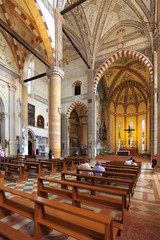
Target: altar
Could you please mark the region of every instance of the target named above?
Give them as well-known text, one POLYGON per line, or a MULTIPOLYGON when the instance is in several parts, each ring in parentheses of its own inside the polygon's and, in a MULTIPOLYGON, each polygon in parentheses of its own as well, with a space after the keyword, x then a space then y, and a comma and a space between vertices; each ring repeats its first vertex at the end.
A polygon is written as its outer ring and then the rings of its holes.
POLYGON ((116 150, 116 155, 125 156, 129 156, 130 155, 130 151, 124 150, 118 150, 117 152, 116 150))
POLYGON ((130 153, 130 155, 136 155, 134 154, 138 153, 138 149, 136 148, 120 148, 119 151, 129 151, 130 153))

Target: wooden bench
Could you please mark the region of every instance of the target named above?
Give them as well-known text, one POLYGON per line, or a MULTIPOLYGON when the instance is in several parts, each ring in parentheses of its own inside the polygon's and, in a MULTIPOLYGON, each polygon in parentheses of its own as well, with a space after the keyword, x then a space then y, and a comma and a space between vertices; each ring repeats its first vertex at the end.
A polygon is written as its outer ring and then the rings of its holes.
POLYGON ((136 176, 136 180, 138 177, 138 170, 136 169, 127 168, 123 168, 119 167, 121 168, 112 166, 107 166, 106 168, 105 166, 105 171, 113 171, 111 172, 116 171, 116 172, 119 171, 117 172, 128 173, 135 174, 136 176))
POLYGON ((99 176, 87 175, 79 174, 71 172, 62 171, 61 174, 61 180, 64 181, 77 182, 82 184, 86 184, 96 186, 107 188, 120 190, 125 191, 126 191, 129 199, 128 200, 128 204, 127 209, 129 208, 131 196, 133 196, 133 194, 134 190, 132 188, 133 184, 132 180, 120 179, 104 177, 99 176), (74 179, 70 179, 66 178, 66 176, 71 176, 76 178, 74 179), (109 183, 116 184, 116 186, 114 185, 105 185, 107 184, 111 184, 109 183), (86 183, 86 180, 90 180, 88 181, 86 183), (84 182, 83 180, 84 178, 84 182))
POLYGON ((0 174, 0 184, 4 184, 4 175, 0 174))
POLYGON ((133 166, 135 165, 124 165, 124 163, 122 164, 118 163, 114 164, 116 163, 113 164, 109 162, 105 162, 107 163, 102 163, 101 166, 106 167, 122 168, 126 168, 136 170, 138 171, 138 175, 139 173, 140 175, 141 165, 133 166))
POLYGON ((70 164, 71 166, 71 170, 74 171, 75 170, 75 166, 76 164, 79 165, 82 163, 85 163, 87 159, 88 160, 89 160, 91 166, 91 159, 87 158, 74 157, 70 157, 68 158, 64 158, 64 160, 63 160, 65 164, 63 168, 63 170, 67 170, 70 164))
POLYGON ((126 173, 124 173, 116 171, 112 172, 113 171, 103 171, 105 172, 95 170, 81 169, 77 169, 77 173, 80 173, 82 171, 87 173, 88 172, 93 173, 95 175, 97 173, 102 173, 103 176, 113 177, 125 179, 131 179, 133 183, 132 188, 133 190, 136 185, 136 174, 126 173))
POLYGON ((18 182, 21 181, 26 181, 27 179, 27 175, 24 171, 23 167, 20 165, 15 164, 11 163, 0 163, 0 167, 4 166, 5 176, 4 175, 5 179, 18 182), (18 179, 14 177, 16 176, 14 175, 18 176, 18 179))
POLYGON ((12 240, 34 240, 39 240, 51 231, 52 228, 58 231, 80 240, 102 240, 114 240, 117 234, 118 229, 113 226, 112 217, 97 213, 84 209, 80 209, 76 207, 72 206, 68 207, 68 205, 53 200, 49 200, 44 198, 20 191, 6 187, 7 186, 0 185, 0 218, 7 216, 6 209, 7 212, 11 212, 19 214, 34 221, 34 235, 33 237, 26 235, 8 225, 4 223, 0 224, 0 234, 12 240), (5 197, 6 192, 17 196, 15 196, 8 199, 5 197))
POLYGON ((121 220, 115 221, 114 222, 114 226, 118 227, 121 231, 123 229, 124 215, 125 212, 127 208, 126 191, 119 190, 113 189, 108 189, 95 186, 88 185, 70 182, 47 178, 45 177, 39 177, 38 180, 38 195, 47 198, 49 193, 51 194, 69 198, 72 200, 72 205, 75 206, 80 207, 82 203, 86 203, 100 206, 101 207, 113 208, 121 212, 121 220), (80 192, 79 189, 84 189, 89 191, 92 193, 102 193, 107 194, 107 197, 102 196, 98 195, 91 195, 84 193, 80 192), (55 183, 61 185, 59 186, 54 185, 50 186, 46 186, 44 185, 44 181, 48 181, 50 183, 55 183), (116 199, 112 196, 118 196, 119 198, 120 199, 116 199), (68 187, 72 188, 70 191, 68 187))

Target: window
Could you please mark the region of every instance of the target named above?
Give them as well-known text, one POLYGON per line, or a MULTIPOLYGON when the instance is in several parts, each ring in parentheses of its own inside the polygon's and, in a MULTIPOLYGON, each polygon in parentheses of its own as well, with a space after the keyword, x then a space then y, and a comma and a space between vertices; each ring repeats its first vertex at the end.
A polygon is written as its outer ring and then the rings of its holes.
POLYGON ((146 150, 145 149, 145 135, 144 137, 145 129, 145 120, 142 120, 142 151, 146 150))
POLYGON ((78 85, 76 86, 75 87, 75 95, 80 95, 81 93, 81 87, 82 86, 78 85))
POLYGON ((130 125, 129 126, 130 130, 129 135, 129 144, 131 148, 133 144, 133 121, 130 121, 130 125))
MULTIPOLYGON (((31 66, 31 60, 28 67, 27 77, 28 78, 26 79, 31 78, 32 73, 31 75, 32 72, 31 69, 32 71, 31 66)), ((28 94, 31 95, 31 81, 29 81, 28 84, 28 94)))
POLYGON ((118 149, 120 149, 121 145, 121 122, 118 122, 118 149))

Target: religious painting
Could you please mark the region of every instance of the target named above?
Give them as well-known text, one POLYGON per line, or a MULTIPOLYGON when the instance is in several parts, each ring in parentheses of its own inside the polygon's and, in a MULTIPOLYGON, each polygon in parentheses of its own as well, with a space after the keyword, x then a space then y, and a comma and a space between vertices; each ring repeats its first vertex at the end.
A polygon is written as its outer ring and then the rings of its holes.
POLYGON ((77 138, 70 138, 70 146, 73 147, 79 147, 79 139, 77 138))
POLYGON ((28 103, 28 125, 35 126, 35 106, 28 103))
POLYGON ((37 118, 37 127, 44 128, 44 120, 43 116, 39 115, 37 118))
POLYGON ((99 141, 103 142, 104 141, 107 139, 107 130, 105 120, 105 109, 106 95, 102 81, 100 81, 97 87, 97 104, 96 108, 97 112, 97 123, 96 121, 97 129, 97 145, 99 141))

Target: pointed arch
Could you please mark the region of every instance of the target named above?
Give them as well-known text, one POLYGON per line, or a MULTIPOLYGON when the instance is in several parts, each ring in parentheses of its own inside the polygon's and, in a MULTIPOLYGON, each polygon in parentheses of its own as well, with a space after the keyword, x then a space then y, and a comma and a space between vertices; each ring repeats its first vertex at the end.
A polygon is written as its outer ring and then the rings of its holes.
POLYGON ((131 50, 122 50, 118 51, 105 61, 99 68, 95 76, 94 83, 94 93, 96 93, 96 91, 98 83, 106 70, 110 67, 109 66, 119 59, 119 58, 124 57, 130 57, 134 59, 136 59, 143 63, 148 69, 150 73, 151 79, 152 82, 153 80, 153 66, 149 59, 146 56, 139 52, 131 50))
POLYGON ((67 111, 66 116, 67 114, 67 118, 69 118, 73 109, 77 106, 80 105, 85 108, 86 113, 88 113, 88 110, 85 104, 79 101, 77 101, 75 102, 71 105, 67 111))

